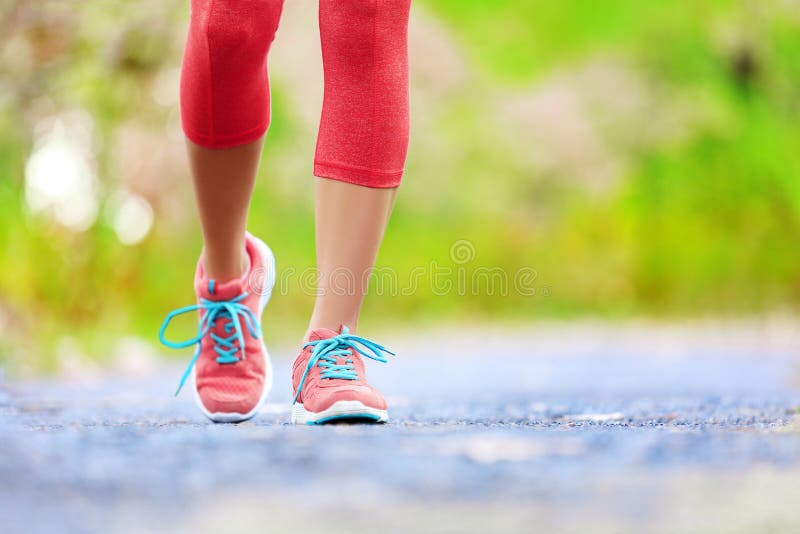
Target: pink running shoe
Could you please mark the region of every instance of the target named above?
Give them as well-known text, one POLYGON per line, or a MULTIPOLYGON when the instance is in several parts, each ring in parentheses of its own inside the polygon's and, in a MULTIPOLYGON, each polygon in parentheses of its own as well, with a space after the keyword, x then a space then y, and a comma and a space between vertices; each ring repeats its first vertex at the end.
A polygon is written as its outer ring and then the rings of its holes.
POLYGON ((249 270, 241 278, 219 283, 206 277, 201 258, 197 266, 194 284, 199 303, 172 311, 166 318, 159 332, 160 341, 170 348, 184 348, 197 344, 197 349, 180 382, 177 396, 193 369, 196 400, 203 413, 214 422, 241 422, 253 417, 271 389, 273 374, 269 355, 264 343, 260 324, 262 312, 270 297, 275 281, 275 261, 272 252, 264 243, 247 232, 246 247, 250 262, 249 270), (197 336, 182 342, 172 342, 163 337, 172 318, 197 310, 200 314, 197 336))
POLYGON ((386 422, 388 418, 387 405, 381 394, 366 381, 362 356, 382 362, 387 362, 384 353, 395 355, 391 351, 370 340, 351 334, 346 326, 342 326, 339 333, 323 328, 312 331, 310 338, 295 361, 292 374, 293 390, 292 424, 322 424, 334 421, 349 420, 371 422, 386 422))

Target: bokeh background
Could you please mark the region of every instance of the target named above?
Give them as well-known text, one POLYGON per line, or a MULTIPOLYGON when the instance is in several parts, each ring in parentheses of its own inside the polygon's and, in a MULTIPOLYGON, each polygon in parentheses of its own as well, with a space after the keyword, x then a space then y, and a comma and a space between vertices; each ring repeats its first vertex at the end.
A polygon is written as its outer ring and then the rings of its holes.
MULTIPOLYGON (((422 266, 424 272, 413 292, 376 292, 368 298, 361 327, 368 332, 399 323, 411 330, 427 325, 537 322, 542 318, 664 319, 796 313, 800 298, 800 0, 567 0, 415 0, 411 16, 412 137, 406 178, 378 262, 402 283, 422 266), (440 291, 430 283, 430 263, 453 267, 535 271, 531 291, 440 291), (467 242, 467 261, 453 257, 453 245, 467 242)), ((0 364, 20 372, 54 371, 77 360, 106 362, 154 348, 158 327, 168 310, 193 302, 191 276, 201 243, 180 130, 177 87, 188 14, 188 1, 1 0, 0 5, 0 364)), ((288 0, 270 61, 274 113, 252 207, 250 227, 271 244, 283 273, 295 273, 269 306, 265 325, 267 338, 287 343, 300 339, 314 299, 298 276, 314 264, 311 161, 323 90, 315 3, 288 0)), ((175 338, 192 331, 189 321, 176 326, 175 338)))

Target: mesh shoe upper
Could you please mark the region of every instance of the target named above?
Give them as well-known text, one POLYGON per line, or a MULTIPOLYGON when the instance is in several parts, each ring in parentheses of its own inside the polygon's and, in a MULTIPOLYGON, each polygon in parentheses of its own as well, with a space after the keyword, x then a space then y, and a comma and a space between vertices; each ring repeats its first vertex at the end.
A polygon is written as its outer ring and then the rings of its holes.
MULTIPOLYGON (((385 400, 379 392, 367 382, 363 358, 354 345, 340 344, 329 350, 325 358, 314 362, 314 351, 318 346, 310 343, 334 339, 338 336, 349 335, 345 326, 338 332, 323 328, 312 331, 309 340, 294 362, 292 375, 293 391, 296 402, 302 403, 306 410, 312 412, 324 411, 337 401, 359 401, 366 406, 382 410, 387 408, 385 400)), ((366 353, 370 358, 386 361, 381 357, 377 358, 368 351, 366 353)), ((392 353, 378 345, 374 344, 382 352, 392 353)))

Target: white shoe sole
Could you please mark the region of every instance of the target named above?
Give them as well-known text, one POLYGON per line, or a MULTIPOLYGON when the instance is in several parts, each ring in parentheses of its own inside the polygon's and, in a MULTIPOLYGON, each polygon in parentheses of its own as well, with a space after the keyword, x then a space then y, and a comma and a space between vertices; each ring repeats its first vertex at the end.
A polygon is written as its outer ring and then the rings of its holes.
MULTIPOLYGON (((246 421, 254 417, 267 398, 272 388, 273 374, 273 369, 270 356, 264 342, 263 333, 261 340, 265 361, 265 373, 266 377, 260 399, 253 409, 247 413, 227 412, 211 412, 206 409, 199 396, 196 385, 196 366, 193 375, 195 401, 200 409, 211 421, 219 423, 237 423, 246 421)), ((254 241, 259 252, 264 261, 267 271, 264 275, 264 281, 261 291, 257 320, 260 326, 262 313, 270 298, 276 279, 276 267, 274 255, 269 247, 263 241, 251 235, 250 236, 254 241)))
POLYGON ((319 424, 324 424, 329 422, 344 421, 383 423, 388 422, 388 411, 372 408, 365 405, 359 401, 337 401, 328 408, 320 412, 313 412, 307 411, 301 403, 295 403, 292 407, 291 422, 294 424, 306 424, 310 425, 319 424))

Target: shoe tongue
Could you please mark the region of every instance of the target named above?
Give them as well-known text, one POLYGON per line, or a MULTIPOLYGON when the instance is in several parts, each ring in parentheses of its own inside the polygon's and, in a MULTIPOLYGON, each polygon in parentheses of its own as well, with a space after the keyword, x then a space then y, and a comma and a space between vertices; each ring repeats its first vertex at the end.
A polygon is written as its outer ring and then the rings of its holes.
POLYGON ((319 328, 312 331, 309 336, 309 341, 314 341, 328 339, 336 336, 338 333, 332 330, 325 328, 319 328))
POLYGON ((196 283, 196 291, 199 296, 208 300, 217 301, 232 300, 241 294, 245 289, 245 281, 243 278, 228 280, 223 282, 219 282, 213 279, 201 278, 196 283))

